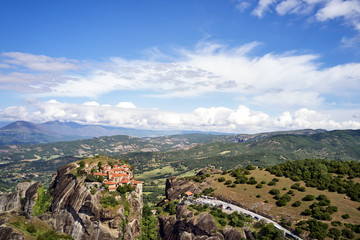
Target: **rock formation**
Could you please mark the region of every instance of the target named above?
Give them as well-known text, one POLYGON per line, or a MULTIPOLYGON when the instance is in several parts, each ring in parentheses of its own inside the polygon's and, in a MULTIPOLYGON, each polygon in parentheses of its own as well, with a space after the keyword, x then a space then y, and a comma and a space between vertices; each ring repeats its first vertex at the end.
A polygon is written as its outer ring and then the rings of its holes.
POLYGON ((189 211, 185 205, 177 205, 176 212, 176 216, 168 216, 164 215, 159 217, 159 236, 164 240, 221 240, 240 239, 245 236, 240 231, 235 228, 231 227, 227 227, 220 231, 216 225, 214 220, 212 216, 207 213, 203 213, 197 216, 194 216, 193 212, 189 211))
POLYGON ((21 210, 22 206, 22 201, 28 202, 26 206, 27 210, 32 211, 32 207, 34 203, 29 201, 30 197, 35 199, 37 192, 37 188, 42 185, 40 184, 42 183, 32 181, 22 182, 17 185, 14 193, 5 193, 1 195, 0 196, 0 212, 15 210, 21 210), (32 190, 36 188, 35 192, 32 190))
POLYGON ((126 212, 124 205, 120 204, 117 208, 103 208, 100 202, 103 195, 100 190, 93 195, 89 191, 85 186, 84 179, 75 177, 73 173, 76 166, 72 165, 67 165, 59 168, 55 179, 49 188, 49 192, 53 192, 53 198, 50 209, 51 213, 41 216, 58 232, 62 232, 71 235, 75 240, 110 239, 134 239, 141 234, 140 228, 142 207, 142 199, 141 190, 138 189, 129 194, 127 198, 122 200, 120 196, 115 197, 120 202, 127 202, 130 207, 129 212, 126 212))
POLYGON ((188 191, 194 193, 200 194, 204 189, 210 186, 210 184, 209 184, 205 181, 202 183, 195 183, 194 181, 190 180, 183 179, 176 177, 169 177, 166 181, 166 188, 165 195, 166 193, 166 198, 170 200, 178 199, 181 195, 183 193, 188 191))

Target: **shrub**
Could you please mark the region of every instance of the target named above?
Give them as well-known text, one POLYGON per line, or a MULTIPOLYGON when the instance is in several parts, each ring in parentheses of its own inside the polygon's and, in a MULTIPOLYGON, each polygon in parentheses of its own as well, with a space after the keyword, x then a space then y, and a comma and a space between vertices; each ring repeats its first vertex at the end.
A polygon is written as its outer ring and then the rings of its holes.
POLYGON ((37 231, 35 226, 31 224, 27 226, 26 229, 29 233, 35 233, 37 231))
POLYGON ((355 238, 355 236, 353 232, 353 231, 347 229, 343 229, 342 232, 342 236, 346 237, 347 239, 351 239, 355 238))
POLYGON ((268 184, 268 186, 275 186, 276 184, 276 182, 274 181, 270 181, 268 184))
POLYGON ((291 205, 294 207, 298 207, 302 204, 301 201, 296 201, 291 205))
POLYGON ((344 219, 349 219, 350 218, 349 214, 345 214, 340 216, 344 219))
POLYGON ((109 207, 115 207, 120 204, 119 203, 115 198, 114 196, 108 195, 109 196, 104 196, 101 200, 100 202, 102 206, 106 208, 109 207))
POLYGON ((301 200, 306 201, 313 201, 315 198, 315 196, 311 195, 307 195, 301 200))
POLYGON ((250 178, 247 183, 248 184, 253 185, 257 184, 257 182, 254 177, 250 177, 250 178))
POLYGON ((263 187, 262 184, 258 184, 257 183, 256 188, 262 188, 263 187))
POLYGON ((276 195, 280 194, 280 190, 274 188, 272 189, 268 192, 272 195, 276 195))
POLYGON ((218 180, 218 182, 224 182, 226 179, 223 177, 219 177, 218 180))
POLYGON ((225 185, 229 185, 232 184, 232 180, 227 180, 225 183, 225 185))
POLYGON ((35 203, 33 207, 33 212, 35 216, 38 216, 43 214, 49 210, 52 198, 44 191, 44 187, 43 186, 39 188, 38 187, 37 193, 38 191, 38 197, 35 201, 35 203))
POLYGON ((225 226, 227 225, 227 221, 225 219, 221 218, 219 220, 220 225, 225 226))

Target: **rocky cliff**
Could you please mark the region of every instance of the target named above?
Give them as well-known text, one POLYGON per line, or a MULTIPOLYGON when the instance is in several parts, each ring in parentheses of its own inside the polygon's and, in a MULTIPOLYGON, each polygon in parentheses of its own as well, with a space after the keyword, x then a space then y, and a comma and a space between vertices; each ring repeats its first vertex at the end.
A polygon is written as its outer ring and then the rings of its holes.
POLYGON ((73 164, 69 164, 58 169, 57 174, 49 188, 47 193, 51 200, 50 206, 47 211, 39 216, 34 216, 34 204, 37 208, 37 215, 39 215, 39 203, 35 204, 40 197, 38 190, 42 185, 38 182, 25 182, 18 184, 14 193, 8 193, 0 195, 0 213, 8 218, 0 217, 0 240, 7 239, 23 239, 25 233, 8 223, 12 216, 26 216, 27 221, 32 222, 32 219, 45 222, 53 229, 60 234, 62 233, 71 235, 74 240, 117 239, 135 239, 141 234, 142 200, 142 186, 138 184, 135 190, 121 195, 117 192, 110 193, 99 186, 94 193, 94 186, 97 183, 85 183, 85 176, 75 176, 75 170, 77 166, 73 164), (102 199, 107 197, 112 199, 116 202, 115 206, 104 206, 102 199))
POLYGON ((212 216, 207 213, 203 213, 195 217, 192 211, 187 210, 187 206, 183 205, 177 205, 176 210, 176 215, 172 216, 164 215, 159 217, 159 236, 164 240, 227 240, 240 239, 246 236, 235 228, 228 226, 221 230, 217 227, 215 222, 212 216))
POLYGON ((50 208, 50 213, 40 217, 45 220, 58 232, 62 232, 71 235, 75 240, 110 239, 134 239, 141 234, 140 228, 142 208, 142 196, 141 189, 137 189, 129 194, 122 197, 118 195, 114 197, 120 204, 113 208, 106 208, 101 205, 100 201, 104 197, 104 193, 100 190, 93 194, 90 191, 85 185, 84 178, 75 177, 74 173, 75 165, 66 165, 58 169, 56 177, 49 188, 49 192, 53 194, 53 198, 50 208), (126 204, 129 209, 125 209, 126 204))
POLYGON ((22 182, 17 185, 15 189, 14 193, 5 193, 1 195, 0 196, 0 212, 15 210, 24 210, 30 213, 32 213, 32 207, 35 203, 34 199, 36 198, 37 194, 37 190, 41 185, 41 183, 33 181, 29 181, 25 182, 22 182))

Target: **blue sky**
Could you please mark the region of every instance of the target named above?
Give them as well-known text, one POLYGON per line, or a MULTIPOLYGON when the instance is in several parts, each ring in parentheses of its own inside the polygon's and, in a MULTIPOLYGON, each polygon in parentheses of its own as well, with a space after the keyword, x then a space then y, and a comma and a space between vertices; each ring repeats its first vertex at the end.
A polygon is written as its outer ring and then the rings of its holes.
POLYGON ((311 128, 340 129, 360 129, 360 0, 260 0, 156 1, 22 1, 0 1, 0 121, 26 120, 36 122, 42 122, 55 120, 149 129, 177 129, 249 133, 266 131, 311 128))

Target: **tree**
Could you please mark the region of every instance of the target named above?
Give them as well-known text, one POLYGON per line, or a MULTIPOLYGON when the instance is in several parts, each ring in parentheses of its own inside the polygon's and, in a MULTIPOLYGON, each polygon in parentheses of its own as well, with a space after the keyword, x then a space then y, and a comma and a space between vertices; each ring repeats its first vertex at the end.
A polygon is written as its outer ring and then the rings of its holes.
POLYGON ((100 160, 98 163, 98 170, 101 171, 103 167, 102 164, 102 162, 100 160))

